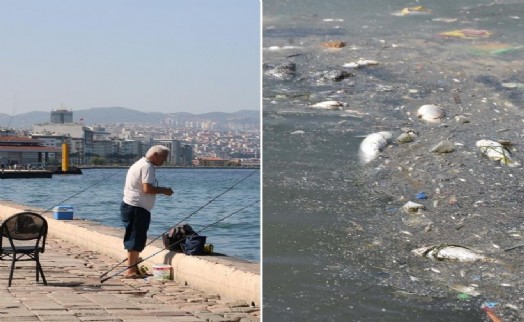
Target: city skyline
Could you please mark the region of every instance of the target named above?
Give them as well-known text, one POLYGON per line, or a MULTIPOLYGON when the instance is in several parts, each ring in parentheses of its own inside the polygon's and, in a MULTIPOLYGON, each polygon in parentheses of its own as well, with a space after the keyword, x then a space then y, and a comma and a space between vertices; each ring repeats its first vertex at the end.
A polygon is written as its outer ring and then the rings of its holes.
POLYGON ((0 35, 4 41, 3 50, 0 54, 0 68, 4 77, 0 81, 0 111, 9 115, 63 108, 77 110, 98 107, 121 106, 145 112, 159 112, 164 113, 189 112, 197 114, 217 111, 226 112, 260 108, 260 2, 255 0, 235 0, 218 3, 210 0, 192 1, 188 0, 178 1, 153 0, 148 2, 136 1, 84 1, 64 2, 56 0, 15 2, 0 0, 0 35))

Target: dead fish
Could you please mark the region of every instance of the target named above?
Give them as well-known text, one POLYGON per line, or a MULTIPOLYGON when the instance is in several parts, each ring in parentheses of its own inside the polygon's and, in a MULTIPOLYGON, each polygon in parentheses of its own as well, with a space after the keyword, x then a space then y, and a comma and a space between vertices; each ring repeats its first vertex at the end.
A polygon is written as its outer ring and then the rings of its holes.
POLYGON ((418 109, 417 113, 417 117, 423 119, 428 122, 434 123, 438 123, 441 119, 445 117, 445 113, 444 109, 436 105, 432 104, 425 104, 427 105, 423 105, 418 109))
POLYGON ((511 167, 515 167, 520 165, 520 163, 512 158, 510 152, 500 143, 495 141, 489 140, 480 140, 476 142, 476 146, 481 150, 481 152, 489 158, 496 161, 500 161, 501 164, 506 165, 511 167))
POLYGON ((324 102, 320 102, 310 106, 313 108, 330 110, 341 110, 348 105, 345 103, 337 101, 322 101, 324 102))
POLYGON ((436 245, 424 247, 412 250, 413 253, 419 256, 426 257, 432 259, 443 261, 444 260, 453 260, 462 262, 466 262, 487 261, 496 262, 496 260, 490 258, 468 248, 460 245, 440 244, 442 245, 436 245))
POLYGON ((392 132, 382 131, 381 132, 371 133, 361 142, 359 150, 359 156, 362 163, 367 163, 371 161, 376 158, 379 154, 390 142, 392 137, 392 132))

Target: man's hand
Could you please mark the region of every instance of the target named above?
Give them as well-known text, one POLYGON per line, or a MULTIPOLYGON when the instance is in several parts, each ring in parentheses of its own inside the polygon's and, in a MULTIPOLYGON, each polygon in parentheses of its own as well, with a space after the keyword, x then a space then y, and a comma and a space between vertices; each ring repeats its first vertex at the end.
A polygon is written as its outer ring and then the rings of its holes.
POLYGON ((164 188, 164 194, 168 196, 170 196, 175 192, 170 188, 164 188))

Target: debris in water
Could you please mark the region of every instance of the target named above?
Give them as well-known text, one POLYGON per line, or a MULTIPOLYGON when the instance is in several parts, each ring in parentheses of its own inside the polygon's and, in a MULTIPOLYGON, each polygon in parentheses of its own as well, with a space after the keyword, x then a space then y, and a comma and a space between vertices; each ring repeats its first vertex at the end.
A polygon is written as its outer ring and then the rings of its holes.
POLYGON ((513 52, 518 50, 522 48, 521 46, 514 46, 507 44, 496 42, 487 42, 489 43, 478 44, 471 47, 472 52, 476 54, 499 55, 513 52))
POLYGON ((380 64, 379 63, 378 61, 374 60, 369 60, 361 59, 356 62, 352 62, 343 64, 343 67, 352 68, 359 68, 367 66, 376 65, 380 64))
POLYGON ((500 161, 501 164, 506 165, 511 167, 515 167, 520 165, 520 163, 513 159, 509 150, 508 150, 500 143, 495 141, 489 140, 480 140, 476 142, 476 146, 481 150, 481 152, 489 158, 496 161, 500 161))
POLYGON ((466 247, 458 245, 443 244, 439 245, 436 245, 424 247, 412 250, 413 253, 419 256, 426 257, 431 259, 440 260, 454 260, 464 262, 487 261, 496 262, 496 260, 491 259, 485 256, 466 247))
POLYGON ((428 9, 422 6, 415 6, 413 7, 408 7, 401 9, 403 10, 393 12, 392 15, 399 16, 418 15, 424 15, 431 14, 431 10, 428 9))
POLYGON ((322 43, 322 46, 330 48, 342 48, 346 46, 346 43, 342 41, 328 41, 330 42, 326 42, 322 43))
POLYGON ((492 33, 486 30, 468 29, 462 29, 460 30, 454 30, 440 33, 439 35, 445 37, 450 37, 466 39, 472 39, 485 38, 489 37, 492 33))
POLYGON ((481 293, 477 291, 475 287, 471 286, 467 286, 456 284, 455 284, 450 287, 450 288, 462 294, 465 294, 469 296, 473 296, 475 297, 480 295, 481 293))
POLYGON ((484 311, 491 320, 493 322, 502 322, 502 320, 497 316, 495 314, 491 309, 485 306, 484 305, 481 309, 484 311))
POLYGON ((405 212, 410 213, 415 213, 419 211, 420 210, 424 210, 425 208, 425 206, 421 204, 416 203, 411 201, 408 201, 402 208, 405 212))
POLYGON ((370 134, 364 139, 360 145, 359 152, 360 161, 364 163, 368 163, 377 157, 382 150, 389 144, 392 137, 392 132, 382 131, 370 134))
POLYGON ((415 197, 415 198, 420 200, 421 199, 427 199, 427 196, 425 192, 420 192, 416 194, 415 197))
POLYGON ((524 83, 503 83, 500 85, 504 88, 511 89, 523 89, 524 87, 524 83))
POLYGON ((428 122, 435 123, 437 123, 441 121, 441 119, 445 117, 445 113, 444 109, 436 105, 432 104, 425 104, 427 105, 423 105, 418 109, 417 113, 417 117, 422 119, 428 122))
POLYGON ((337 101, 323 101, 310 106, 313 108, 330 110, 342 110, 344 106, 345 108, 347 105, 348 104, 343 102, 337 101))
POLYGON ((435 146, 431 149, 431 152, 442 153, 450 153, 454 151, 454 144, 452 141, 446 140, 442 140, 444 141, 441 141, 435 146))

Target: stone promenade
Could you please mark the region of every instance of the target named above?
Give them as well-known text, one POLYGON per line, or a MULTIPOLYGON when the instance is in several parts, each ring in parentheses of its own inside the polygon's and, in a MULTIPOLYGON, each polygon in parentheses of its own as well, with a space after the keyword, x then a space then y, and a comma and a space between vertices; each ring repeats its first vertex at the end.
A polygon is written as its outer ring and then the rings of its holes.
MULTIPOLYGON (((182 321, 186 322, 207 321, 213 322, 226 321, 260 321, 260 308, 251 303, 234 300, 221 299, 218 295, 205 293, 191 288, 176 281, 159 281, 152 278, 134 280, 122 279, 120 274, 100 284, 100 275, 118 263, 121 259, 111 258, 103 254, 87 251, 56 238, 48 237, 45 253, 41 255, 41 261, 48 285, 44 286, 41 281, 37 283, 35 279, 36 272, 34 261, 18 262, 11 287, 7 287, 11 261, 7 260, 0 261, 0 321, 160 321, 182 321)), ((116 273, 125 267, 120 266, 109 275, 116 273)))

